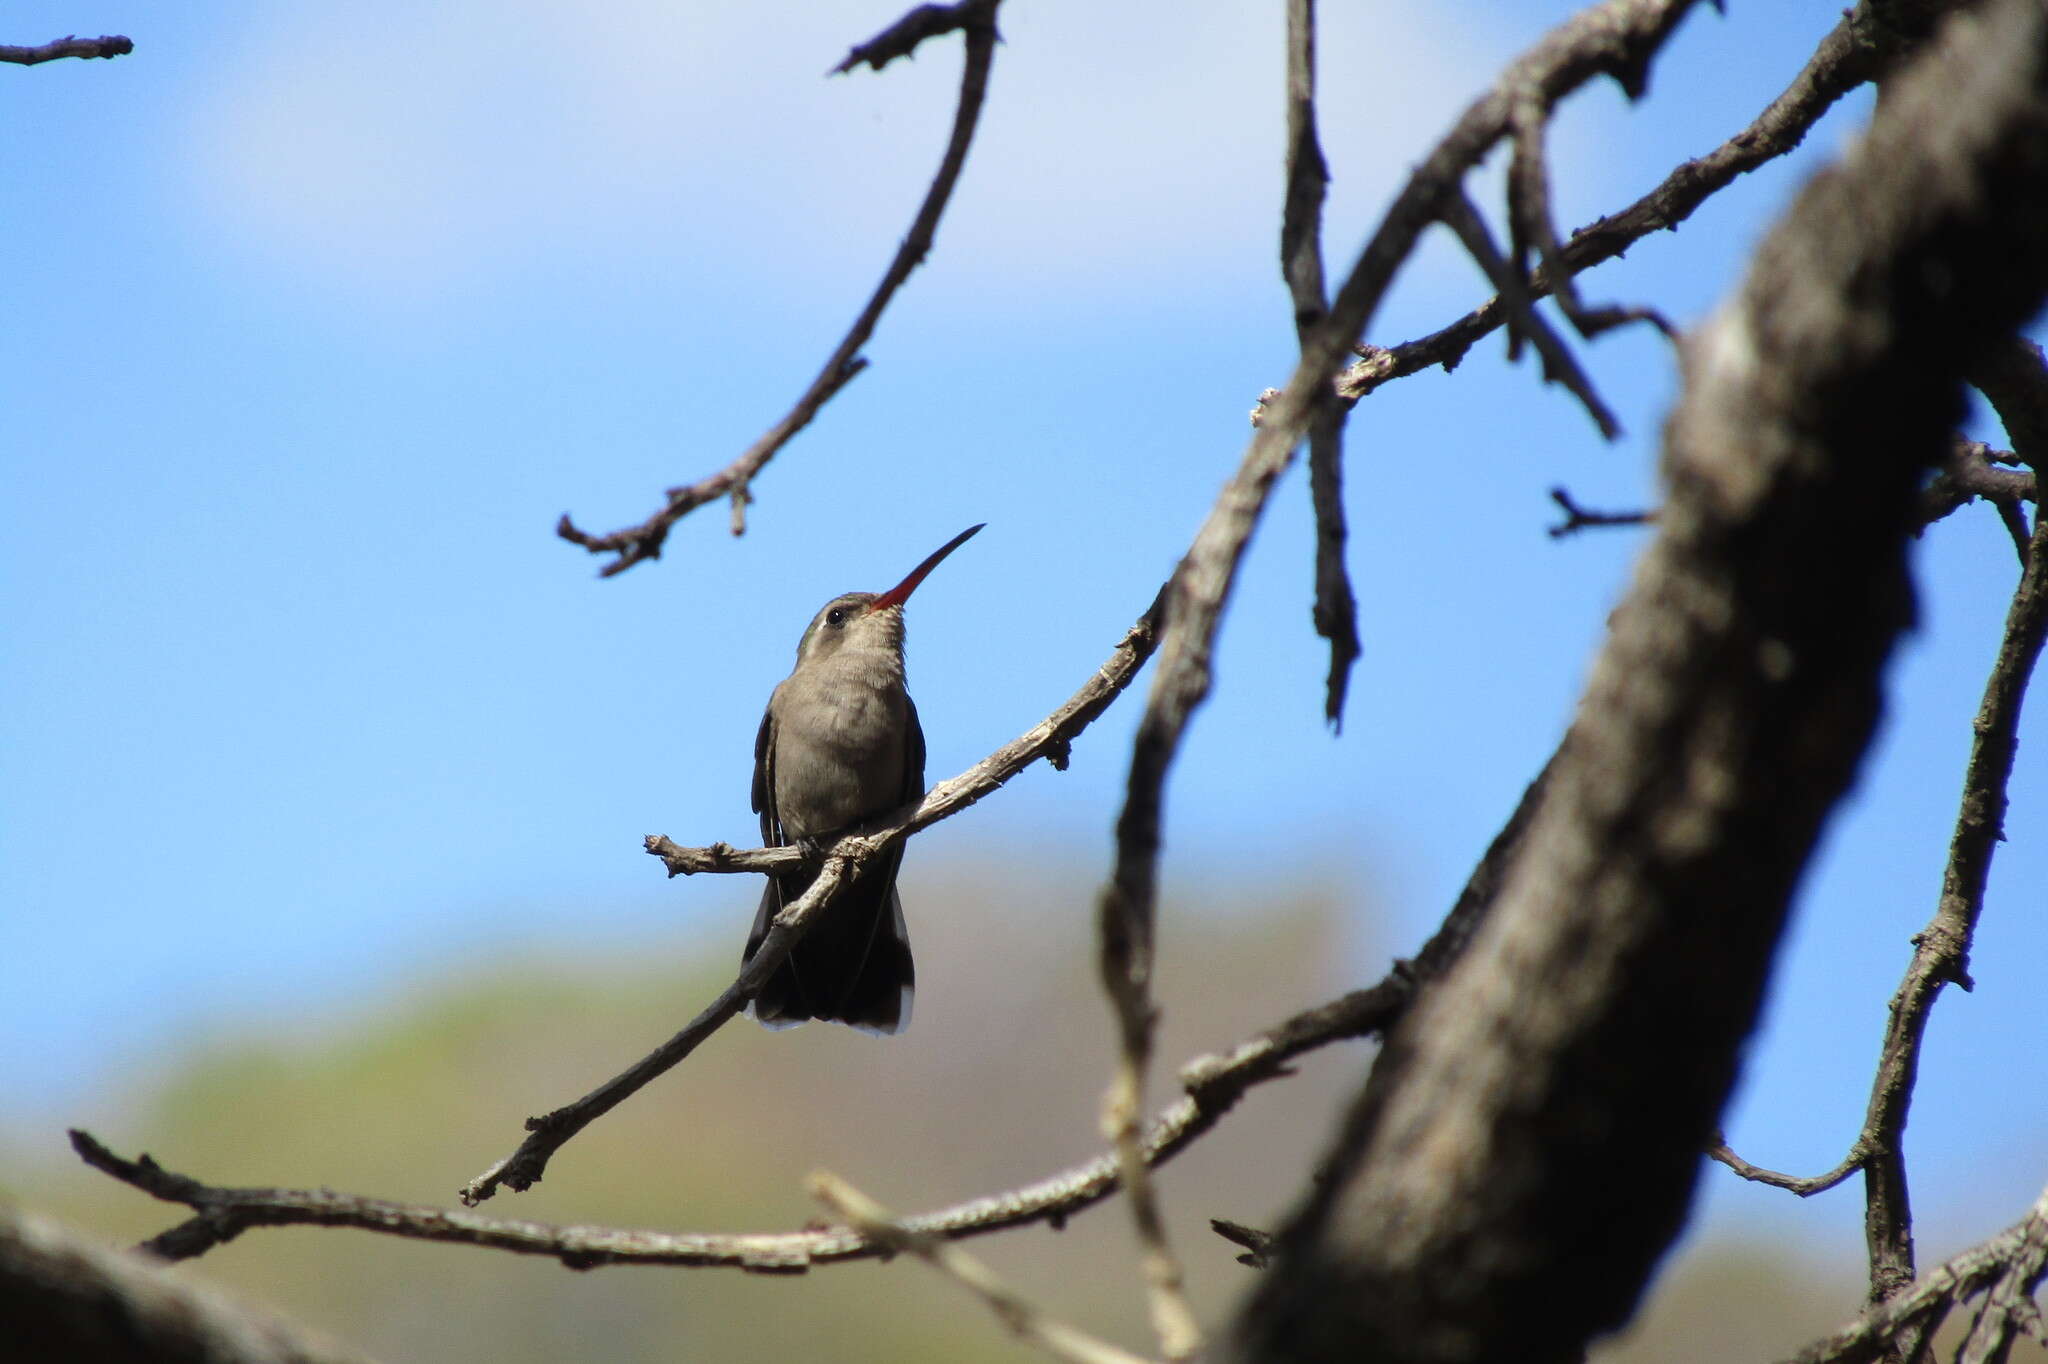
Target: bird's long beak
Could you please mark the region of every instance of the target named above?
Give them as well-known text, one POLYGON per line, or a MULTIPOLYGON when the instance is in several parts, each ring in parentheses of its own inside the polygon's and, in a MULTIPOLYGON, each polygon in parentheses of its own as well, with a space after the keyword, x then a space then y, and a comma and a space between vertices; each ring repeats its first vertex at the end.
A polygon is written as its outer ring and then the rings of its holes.
POLYGON ((986 522, 973 526, 962 532, 928 557, 895 587, 875 598, 870 606, 870 612, 901 606, 929 573, 954 550, 981 530, 986 522))

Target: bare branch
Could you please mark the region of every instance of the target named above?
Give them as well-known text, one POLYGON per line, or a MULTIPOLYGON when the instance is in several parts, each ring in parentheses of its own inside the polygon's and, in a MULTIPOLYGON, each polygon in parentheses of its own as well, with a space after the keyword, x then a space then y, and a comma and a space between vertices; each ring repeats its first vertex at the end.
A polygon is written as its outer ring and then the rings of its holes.
POLYGON ((833 67, 828 74, 844 74, 865 61, 876 73, 897 57, 911 58, 917 46, 927 39, 992 20, 993 5, 980 5, 968 0, 965 4, 920 4, 870 40, 852 47, 845 58, 833 67))
MULTIPOLYGON (((995 13, 1001 0, 965 0, 954 6, 922 6, 865 47, 876 47, 929 12, 942 10, 946 25, 964 30, 966 52, 959 101, 947 149, 924 201, 875 292, 831 356, 791 410, 727 467, 692 484, 668 489, 664 507, 642 523, 600 536, 581 531, 566 513, 557 525, 557 535, 594 552, 618 555, 600 574, 610 577, 642 561, 659 557, 668 533, 683 516, 710 501, 729 496, 733 504, 733 533, 742 534, 750 481, 867 362, 859 355, 893 296, 931 250, 937 225, 951 196, 972 141, 985 96, 996 43, 995 13)), ((945 30, 926 18, 918 37, 945 30)), ((857 47, 846 65, 865 58, 857 47)), ((883 62, 897 50, 877 51, 883 62)))
MULTIPOLYGON (((1155 650, 1165 588, 1150 606, 1126 633, 1107 659, 1065 703, 1026 732, 951 779, 936 784, 916 805, 904 807, 821 846, 821 856, 843 856, 855 872, 895 843, 982 800, 1041 757, 1061 771, 1069 764, 1071 742, 1121 694, 1155 650)), ((786 872, 805 864, 806 854, 796 846, 736 850, 723 842, 701 847, 681 847, 660 834, 645 839, 645 851, 662 859, 670 876, 704 873, 786 872)))
POLYGON ((2030 549, 2025 514, 2017 504, 2005 501, 1996 501, 1993 506, 2013 543, 2023 570, 2029 560, 2030 549))
POLYGON ((1807 1196, 1834 1186, 1859 1169, 1866 1177, 1866 1221, 1872 1302, 1884 1301, 1913 1280, 1913 1245, 1903 1143, 1926 1025, 1942 988, 1951 981, 1969 990, 1968 955, 1981 912, 1992 858, 2003 835, 2008 785, 2017 750, 2017 734, 2025 693, 2048 634, 2048 517, 2038 517, 1999 647, 1972 729, 1973 739, 1940 898, 1932 920, 1914 937, 1915 953, 1894 997, 1863 1125, 1843 1162, 1823 1175, 1804 1180, 1752 1166, 1719 1142, 1708 1153, 1743 1177, 1807 1196))
MULTIPOLYGON (((1537 89, 1526 87, 1513 92, 1510 117, 1513 150, 1508 177, 1508 198, 1513 272, 1519 279, 1518 291, 1527 291, 1529 278, 1528 262, 1532 248, 1552 282, 1558 305, 1582 336, 1589 337, 1630 322, 1647 321, 1673 340, 1676 334, 1671 325, 1652 309, 1611 306, 1591 309, 1580 300, 1572 269, 1563 258, 1551 212, 1546 145, 1548 106, 1537 89)), ((1511 329, 1510 358, 1516 357, 1515 339, 1511 329)), ((1630 89, 1631 99, 1641 91, 1630 89)))
POLYGON ((977 1295, 1017 1338, 1071 1364, 1146 1364, 1142 1358, 1050 1317, 1002 1283, 981 1261, 947 1241, 892 1220, 888 1211, 839 1177, 820 1170, 809 1178, 811 1192, 864 1236, 894 1252, 907 1252, 920 1258, 977 1295))
POLYGON ((1612 440, 1620 435, 1620 426, 1565 343, 1536 308, 1524 274, 1500 252, 1477 209, 1462 192, 1447 204, 1444 220, 1498 290, 1507 310, 1511 360, 1525 337, 1540 355, 1544 380, 1561 384, 1585 406, 1603 437, 1612 440))
POLYGON ((2039 345, 2023 337, 2016 337, 1982 357, 1971 372, 1971 381, 1990 402, 2004 426, 2018 461, 2039 472, 2048 470, 2048 364, 2039 345))
MULTIPOLYGON (((1612 627, 1521 853, 1473 946, 1392 1033, 1317 1182, 1282 1232, 1278 1271, 1259 1281, 1226 1359, 1324 1359, 1364 1341, 1384 1360, 1578 1359, 1590 1337, 1627 1319, 1654 1263, 1684 1220, 1708 1142, 1758 1010, 1788 903, 1829 814, 1852 781, 1877 721, 1885 663, 1912 610, 1906 557, 1921 480, 1947 449, 1969 360, 2012 332, 2048 290, 2048 15, 2035 0, 2000 0, 1965 11, 1889 90, 1867 134, 1840 166, 1816 178, 1760 250, 1741 290, 1686 347, 1686 391, 1667 428, 1660 524, 1612 627)), ((1161 682, 1172 665, 1177 603, 1161 651, 1161 682)))
MULTIPOLYGON (((253 1227, 293 1225, 346 1226, 414 1239, 471 1244, 559 1259, 573 1269, 616 1263, 719 1265, 761 1272, 801 1272, 812 1265, 881 1254, 884 1248, 841 1229, 792 1233, 709 1235, 562 1227, 317 1190, 219 1188, 165 1171, 146 1156, 135 1162, 120 1159, 83 1131, 72 1132, 73 1146, 87 1163, 154 1196, 193 1207, 197 1215, 144 1244, 143 1248, 171 1260, 197 1256, 253 1227)), ((1165 1163, 1216 1125, 1252 1087, 1291 1073, 1289 1062, 1333 1041, 1382 1033, 1408 1006, 1420 982, 1440 977, 1456 961, 1487 914, 1548 781, 1548 766, 1530 787, 1475 869, 1446 918, 1412 962, 1398 962, 1381 982, 1304 1011, 1226 1051, 1193 1058, 1179 1073, 1185 1096, 1158 1115, 1147 1130, 1144 1148, 1148 1165, 1165 1163)), ((907 1219, 905 1226, 938 1235, 962 1238, 1042 1221, 1061 1227, 1068 1217, 1110 1196, 1120 1187, 1119 1156, 1113 1152, 1018 1188, 907 1219)))
POLYGON ((1986 1295, 1984 1309, 1958 1357, 1970 1360, 2003 1360, 2004 1350, 2021 1331, 2041 1338, 2040 1317, 2031 1297, 2048 1271, 2048 1189, 2021 1220, 1998 1236, 1945 1262, 1896 1295, 1866 1311, 1857 1321, 1810 1346, 1784 1364, 1864 1364, 1879 1359, 1908 1331, 1925 1338, 1953 1306, 1981 1292, 1986 1295))
POLYGON ((1656 519, 1655 511, 1603 512, 1591 510, 1579 505, 1565 488, 1558 486, 1550 489, 1550 497, 1565 514, 1566 520, 1548 528, 1547 534, 1552 538, 1562 538, 1586 529, 1600 527, 1637 526, 1654 523, 1656 519))
POLYGON ((1226 1219, 1212 1218, 1210 1222, 1212 1230, 1229 1242, 1245 1249, 1245 1253, 1236 1257, 1237 1262, 1251 1268, 1264 1269, 1270 1265, 1270 1252, 1274 1238, 1271 1233, 1226 1219))
MULTIPOLYGON (((1939 520, 1978 497, 1990 501, 2002 511, 2017 511, 2023 503, 2038 500, 2036 476, 2032 472, 1998 467, 2019 462, 2015 455, 1957 435, 1942 466, 1922 494, 1921 519, 1923 525, 1939 520)), ((2019 528, 2018 550, 2024 565, 2028 532, 2023 521, 2019 528)))
POLYGON ((1834 1168, 1818 1176, 1798 1177, 1754 1165, 1737 1155, 1727 1144, 1723 1135, 1718 1133, 1706 1152, 1708 1157, 1725 1165, 1744 1179, 1789 1191, 1803 1198, 1828 1190, 1839 1185, 1862 1167, 1864 1157, 1861 1145, 1853 1145, 1849 1155, 1834 1168))
MULTIPOLYGON (((1115 1137, 1129 1174, 1137 1173, 1137 1104, 1157 1021, 1151 999, 1157 868, 1165 779, 1190 717, 1208 696, 1212 645, 1242 554, 1274 484, 1326 403, 1335 369, 1365 326, 1421 233, 1461 190, 1463 176, 1507 130, 1511 92, 1535 89, 1547 106, 1599 74, 1613 75, 1627 90, 1639 89, 1651 58, 1693 0, 1607 0, 1558 28, 1506 72, 1489 93, 1473 104, 1411 177, 1354 265, 1323 322, 1301 334, 1301 359, 1288 385, 1264 413, 1245 455, 1170 581, 1159 665, 1135 741, 1124 805, 1118 821, 1116 865, 1098 903, 1102 975, 1119 1027, 1120 1061, 1105 1108, 1105 1131, 1115 1137)), ((1148 1255, 1157 1309, 1177 1291, 1170 1256, 1148 1255)), ((1142 1189, 1132 1184, 1135 1216, 1148 1217, 1142 1189)))
MULTIPOLYGON (((1290 0, 1287 9, 1287 182, 1281 226, 1281 265, 1293 306, 1298 341, 1305 341, 1327 312, 1321 241, 1321 216, 1329 176, 1318 138, 1315 117, 1315 0, 1290 0)), ((1356 603, 1345 559, 1348 530, 1342 496, 1344 411, 1335 401, 1323 404, 1309 425, 1309 486, 1317 527, 1314 620, 1315 631, 1329 642, 1330 656, 1325 695, 1325 719, 1339 730, 1351 670, 1360 653, 1356 603)))
POLYGON ((491 1197, 502 1183, 522 1192, 541 1180, 553 1153, 589 1125, 680 1062, 744 1008, 787 957, 820 911, 854 875, 851 857, 837 852, 828 854, 817 877, 798 899, 784 906, 773 918, 772 928, 732 982, 679 1032, 627 1069, 569 1105, 527 1120, 528 1135, 511 1155, 492 1165, 459 1191, 463 1202, 471 1207, 491 1197))
MULTIPOLYGON (((191 1207, 197 1215, 142 1244, 141 1249, 170 1260, 196 1257, 252 1228, 298 1225, 349 1227, 412 1239, 472 1245, 554 1258, 578 1270, 616 1263, 718 1266, 773 1273, 801 1272, 814 1265, 884 1255, 886 1247, 841 1228, 787 1233, 703 1234, 553 1225, 322 1190, 216 1187, 164 1169, 146 1156, 132 1162, 117 1156, 84 1131, 72 1131, 73 1146, 88 1164, 155 1197, 191 1207)), ((1296 1015, 1224 1052, 1196 1057, 1182 1069, 1185 1096, 1162 1111, 1148 1127, 1143 1148, 1148 1165, 1163 1164, 1212 1128, 1253 1087, 1289 1074, 1289 1061, 1332 1042, 1382 1031, 1413 997, 1415 971, 1399 966, 1385 980, 1296 1015)), ((978 1235, 1047 1220, 1056 1224, 1110 1196, 1120 1188, 1119 1159, 1114 1151, 1026 1185, 904 1220, 915 1231, 950 1237, 978 1235)), ((1449 961, 1485 902, 1468 896, 1422 958, 1449 961)))
POLYGON ((1969 990, 1969 953, 1997 843, 2003 839, 2008 784, 2017 750, 2017 732, 2025 692, 2048 632, 2048 517, 2039 517, 2026 563, 2008 613, 2005 632, 1975 721, 1962 798, 1937 909, 1930 923, 1915 938, 1916 953, 1891 1006, 1888 1028, 1865 1128, 1866 1224, 1873 1301, 1883 1301, 1913 1279, 1913 1250, 1903 1140, 1927 1019, 1941 990, 1949 981, 1969 990))
MULTIPOLYGON (((1895 53, 1872 18, 1872 0, 1864 0, 1824 39, 1797 77, 1752 123, 1704 157, 1680 164, 1660 185, 1628 207, 1577 230, 1557 253, 1566 278, 1621 255, 1629 246, 1656 231, 1675 229, 1707 199, 1739 177, 1798 147, 1808 130, 1845 94, 1880 74, 1895 53)), ((1439 364, 1453 369, 1473 343, 1508 320, 1508 309, 1498 297, 1437 332, 1392 348, 1365 347, 1362 361, 1347 368, 1337 381, 1339 396, 1354 403, 1384 383, 1439 364)), ((1547 267, 1534 273, 1528 286, 1532 298, 1552 292, 1552 272, 1547 267)))
MULTIPOLYGON (((1152 652, 1161 604, 1157 597, 1152 607, 1125 635, 1106 662, 1052 715, 962 774, 933 788, 914 808, 893 813, 855 833, 840 836, 819 850, 823 870, 801 897, 780 911, 769 934, 729 986, 673 1037, 632 1066, 575 1102, 527 1122, 529 1134, 512 1154, 490 1167, 460 1191, 464 1202, 472 1206, 492 1196, 501 1184, 522 1191, 541 1180, 550 1156, 585 1127, 677 1064, 742 1009, 788 954, 819 908, 866 864, 909 835, 982 799, 1040 756, 1063 768, 1071 740, 1118 696, 1152 652)), ((671 876, 699 871, 783 871, 806 860, 801 850, 786 848, 736 851, 721 843, 705 848, 680 848, 659 834, 646 839, 646 851, 662 858, 671 876)))
POLYGON ((94 39, 80 39, 72 34, 36 47, 0 45, 0 63, 10 63, 28 66, 65 58, 93 59, 98 58, 108 59, 132 53, 133 41, 125 36, 104 36, 94 39))
MULTIPOLYGON (((1102 1122, 1103 1135, 1113 1143, 1120 1179, 1130 1205, 1139 1243, 1140 1266, 1147 1285, 1151 1321, 1167 1360, 1190 1360, 1200 1348, 1203 1339, 1185 1294, 1182 1268, 1168 1241, 1155 1187, 1149 1176, 1151 1165, 1141 1125, 1144 1082, 1150 1059, 1150 1006, 1141 998, 1136 1003, 1145 1010, 1146 1027, 1135 1030, 1126 1023, 1119 1028, 1124 1047, 1104 1103, 1102 1122), (1142 1032, 1144 1051, 1134 1051, 1132 1038, 1142 1032)), ((1109 975, 1112 949, 1105 947, 1105 974, 1119 1016, 1130 1008, 1129 990, 1120 988, 1109 975)))
MULTIPOLYGON (((2001 513, 2017 516, 2023 503, 2037 501, 2037 479, 2032 473, 2005 467, 2022 462, 2012 452, 1995 450, 1985 444, 1957 435, 1936 475, 1922 491, 1916 522, 1922 528, 1942 519, 1979 497, 1995 505, 2001 513)), ((1577 503, 1565 488, 1555 487, 1550 494, 1567 518, 1547 531, 1552 538, 1561 538, 1589 528, 1650 524, 1656 520, 1655 510, 1613 513, 1590 510, 1577 503)), ((2026 562, 2028 533, 2022 517, 2018 522, 2017 548, 2022 566, 2026 562)))
POLYGON ((1322 389, 1371 316, 1423 228, 1440 217, 1448 200, 1461 191, 1462 176, 1506 132, 1510 92, 1533 86, 1551 103, 1598 75, 1609 74, 1635 89, 1648 60, 1693 0, 1607 0, 1562 26, 1508 70, 1491 92, 1472 105, 1411 177, 1348 276, 1325 320, 1304 339, 1302 360, 1284 391, 1261 409, 1254 439, 1171 583, 1162 661, 1139 738, 1120 841, 1118 894, 1149 920, 1151 861, 1156 848, 1158 787, 1188 715, 1207 696, 1209 645, 1248 535, 1261 514, 1272 482, 1285 470, 1322 400, 1322 389))

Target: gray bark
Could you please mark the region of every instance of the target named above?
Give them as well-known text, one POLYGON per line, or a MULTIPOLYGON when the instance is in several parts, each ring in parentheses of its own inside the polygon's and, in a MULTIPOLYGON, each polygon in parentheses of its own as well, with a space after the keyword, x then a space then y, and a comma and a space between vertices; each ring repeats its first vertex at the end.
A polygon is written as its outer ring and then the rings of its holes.
POLYGON ((1657 1261, 1679 1230, 1757 1010, 1788 907, 1829 813, 1853 781, 1880 711, 1884 663, 1913 614, 1906 559, 1920 483, 1947 451, 1969 365, 2038 308, 2048 277, 2048 15, 2041 0, 2003 0, 1948 23, 1924 57, 1890 86, 1868 134, 1840 165, 1817 178, 1759 252, 1742 290, 1687 343, 1685 392, 1665 431, 1665 507, 1497 903, 1465 956, 1398 1028, 1343 1127, 1321 1179, 1289 1221, 1224 1354, 1247 1360, 1566 1360, 1627 1318, 1657 1261))

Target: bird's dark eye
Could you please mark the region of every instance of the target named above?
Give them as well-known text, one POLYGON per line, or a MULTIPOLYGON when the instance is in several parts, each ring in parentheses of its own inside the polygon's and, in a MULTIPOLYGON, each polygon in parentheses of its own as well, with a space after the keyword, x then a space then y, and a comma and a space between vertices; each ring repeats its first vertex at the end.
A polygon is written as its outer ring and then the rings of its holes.
POLYGON ((846 609, 834 607, 828 612, 826 618, 827 624, 833 626, 840 626, 844 624, 847 616, 846 609))

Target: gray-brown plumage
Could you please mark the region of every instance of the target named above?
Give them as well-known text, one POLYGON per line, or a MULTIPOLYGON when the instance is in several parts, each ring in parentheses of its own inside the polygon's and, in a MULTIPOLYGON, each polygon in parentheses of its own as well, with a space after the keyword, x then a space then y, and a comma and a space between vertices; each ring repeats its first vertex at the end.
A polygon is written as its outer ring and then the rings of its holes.
MULTIPOLYGON (((919 798, 924 790, 925 745, 919 719, 905 685, 903 603, 940 560, 982 528, 978 524, 954 538, 887 593, 846 593, 822 607, 801 638, 795 669, 774 691, 757 735, 752 798, 766 846, 818 841, 919 798)), ((821 911, 795 949, 762 986, 748 1010, 770 1028, 791 1026, 811 1018, 840 1022, 874 1034, 895 1034, 910 1022, 914 969, 896 882, 903 846, 873 861, 821 911)), ((769 878, 742 960, 751 960, 779 911, 807 890, 816 873, 806 870, 769 878)))

